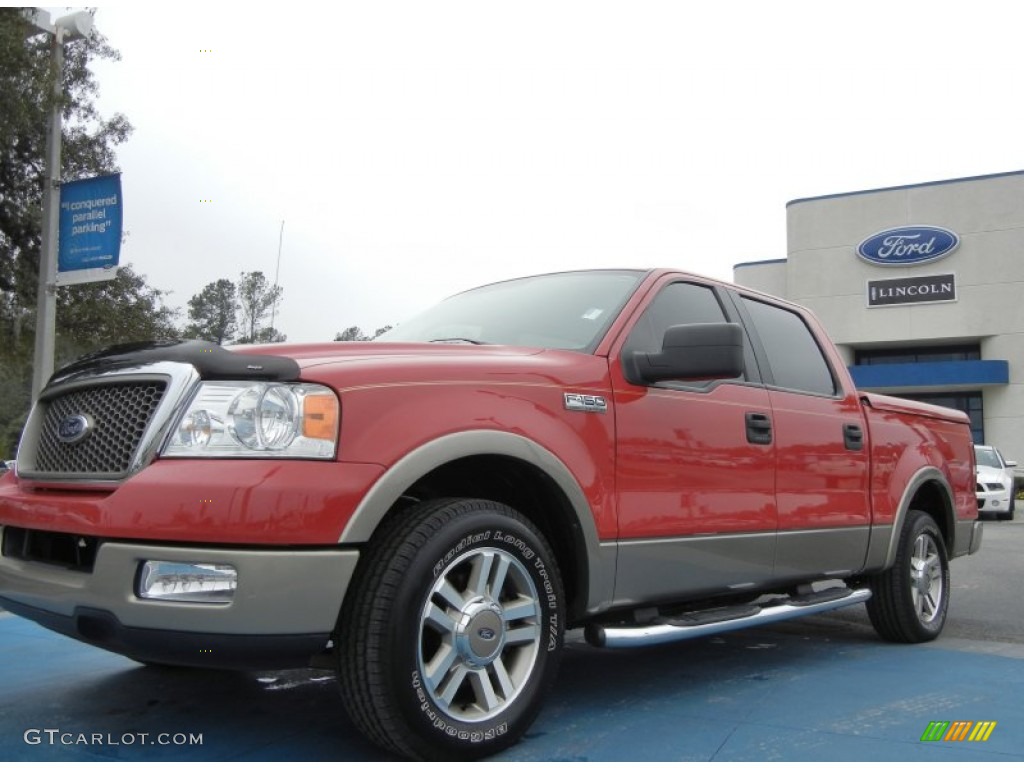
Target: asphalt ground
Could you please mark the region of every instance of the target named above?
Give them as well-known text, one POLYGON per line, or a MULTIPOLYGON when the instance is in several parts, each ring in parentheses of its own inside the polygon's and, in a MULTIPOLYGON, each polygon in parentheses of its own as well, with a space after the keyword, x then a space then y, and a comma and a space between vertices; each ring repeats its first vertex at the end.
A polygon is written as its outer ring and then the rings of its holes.
MULTIPOLYGON (((945 633, 934 643, 912 646, 885 643, 875 637, 862 607, 669 646, 615 651, 594 649, 575 639, 569 642, 556 689, 523 742, 493 759, 504 761, 1024 761, 1024 564, 1024 521, 988 523, 981 553, 954 561, 951 607, 945 633), (921 741, 932 721, 996 722, 987 741, 921 741)), ((368 745, 344 716, 333 676, 317 671, 248 673, 150 668, 56 635, 20 618, 0 612, 0 761, 370 761, 392 758, 368 745)))

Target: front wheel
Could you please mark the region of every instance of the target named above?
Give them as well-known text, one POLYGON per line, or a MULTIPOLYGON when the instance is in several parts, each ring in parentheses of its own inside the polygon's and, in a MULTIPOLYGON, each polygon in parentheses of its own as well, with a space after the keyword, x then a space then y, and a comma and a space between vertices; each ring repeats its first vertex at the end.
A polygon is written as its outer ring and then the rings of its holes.
POLYGON ((564 623, 563 590, 557 566, 543 535, 523 516, 503 505, 488 501, 447 499, 419 504, 385 527, 365 551, 337 627, 339 674, 346 710, 365 734, 384 748, 413 758, 469 760, 498 752, 519 740, 537 714, 541 700, 553 682, 561 652, 564 623))
POLYGON ((895 562, 891 569, 871 577, 870 584, 873 595, 867 604, 868 614, 874 628, 882 638, 895 642, 916 643, 934 640, 941 632, 948 612, 950 582, 948 558, 941 534, 934 520, 927 513, 912 509, 908 514, 898 542, 895 562))

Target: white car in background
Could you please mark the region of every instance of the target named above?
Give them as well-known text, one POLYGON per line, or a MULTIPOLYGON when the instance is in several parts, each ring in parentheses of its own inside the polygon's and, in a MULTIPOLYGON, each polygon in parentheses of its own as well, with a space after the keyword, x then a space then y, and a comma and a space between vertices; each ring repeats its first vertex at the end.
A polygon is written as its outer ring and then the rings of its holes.
POLYGON ((1018 466, 1016 461, 1006 461, 998 450, 991 446, 975 445, 975 453, 977 468, 977 480, 976 490, 979 512, 995 514, 998 519, 1013 520, 1015 506, 1014 491, 1014 467, 1018 466))

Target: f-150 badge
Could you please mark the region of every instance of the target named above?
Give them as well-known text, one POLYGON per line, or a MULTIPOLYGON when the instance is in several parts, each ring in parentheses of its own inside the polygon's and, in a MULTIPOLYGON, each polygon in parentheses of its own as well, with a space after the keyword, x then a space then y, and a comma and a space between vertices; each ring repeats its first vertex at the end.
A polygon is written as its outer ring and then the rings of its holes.
POLYGON ((606 400, 603 396, 598 396, 570 393, 564 393, 564 401, 566 410, 603 413, 607 412, 607 405, 606 400))

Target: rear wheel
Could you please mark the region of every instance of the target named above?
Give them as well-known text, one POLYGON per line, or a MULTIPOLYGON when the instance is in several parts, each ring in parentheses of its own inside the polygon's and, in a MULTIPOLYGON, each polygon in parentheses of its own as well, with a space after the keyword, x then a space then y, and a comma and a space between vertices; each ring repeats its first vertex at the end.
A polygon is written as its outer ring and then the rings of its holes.
POLYGON ((893 642, 915 643, 933 640, 941 633, 948 611, 950 578, 947 554, 941 534, 933 519, 921 510, 911 510, 908 514, 898 542, 895 562, 892 568, 871 578, 870 585, 873 595, 867 604, 869 618, 880 636, 893 642))
POLYGON ((563 592, 557 566, 542 535, 526 518, 506 506, 488 501, 449 499, 419 504, 385 527, 366 550, 338 625, 339 674, 346 710, 365 734, 384 748, 413 758, 467 760, 499 752, 519 739, 533 720, 558 668, 564 623, 563 592))

